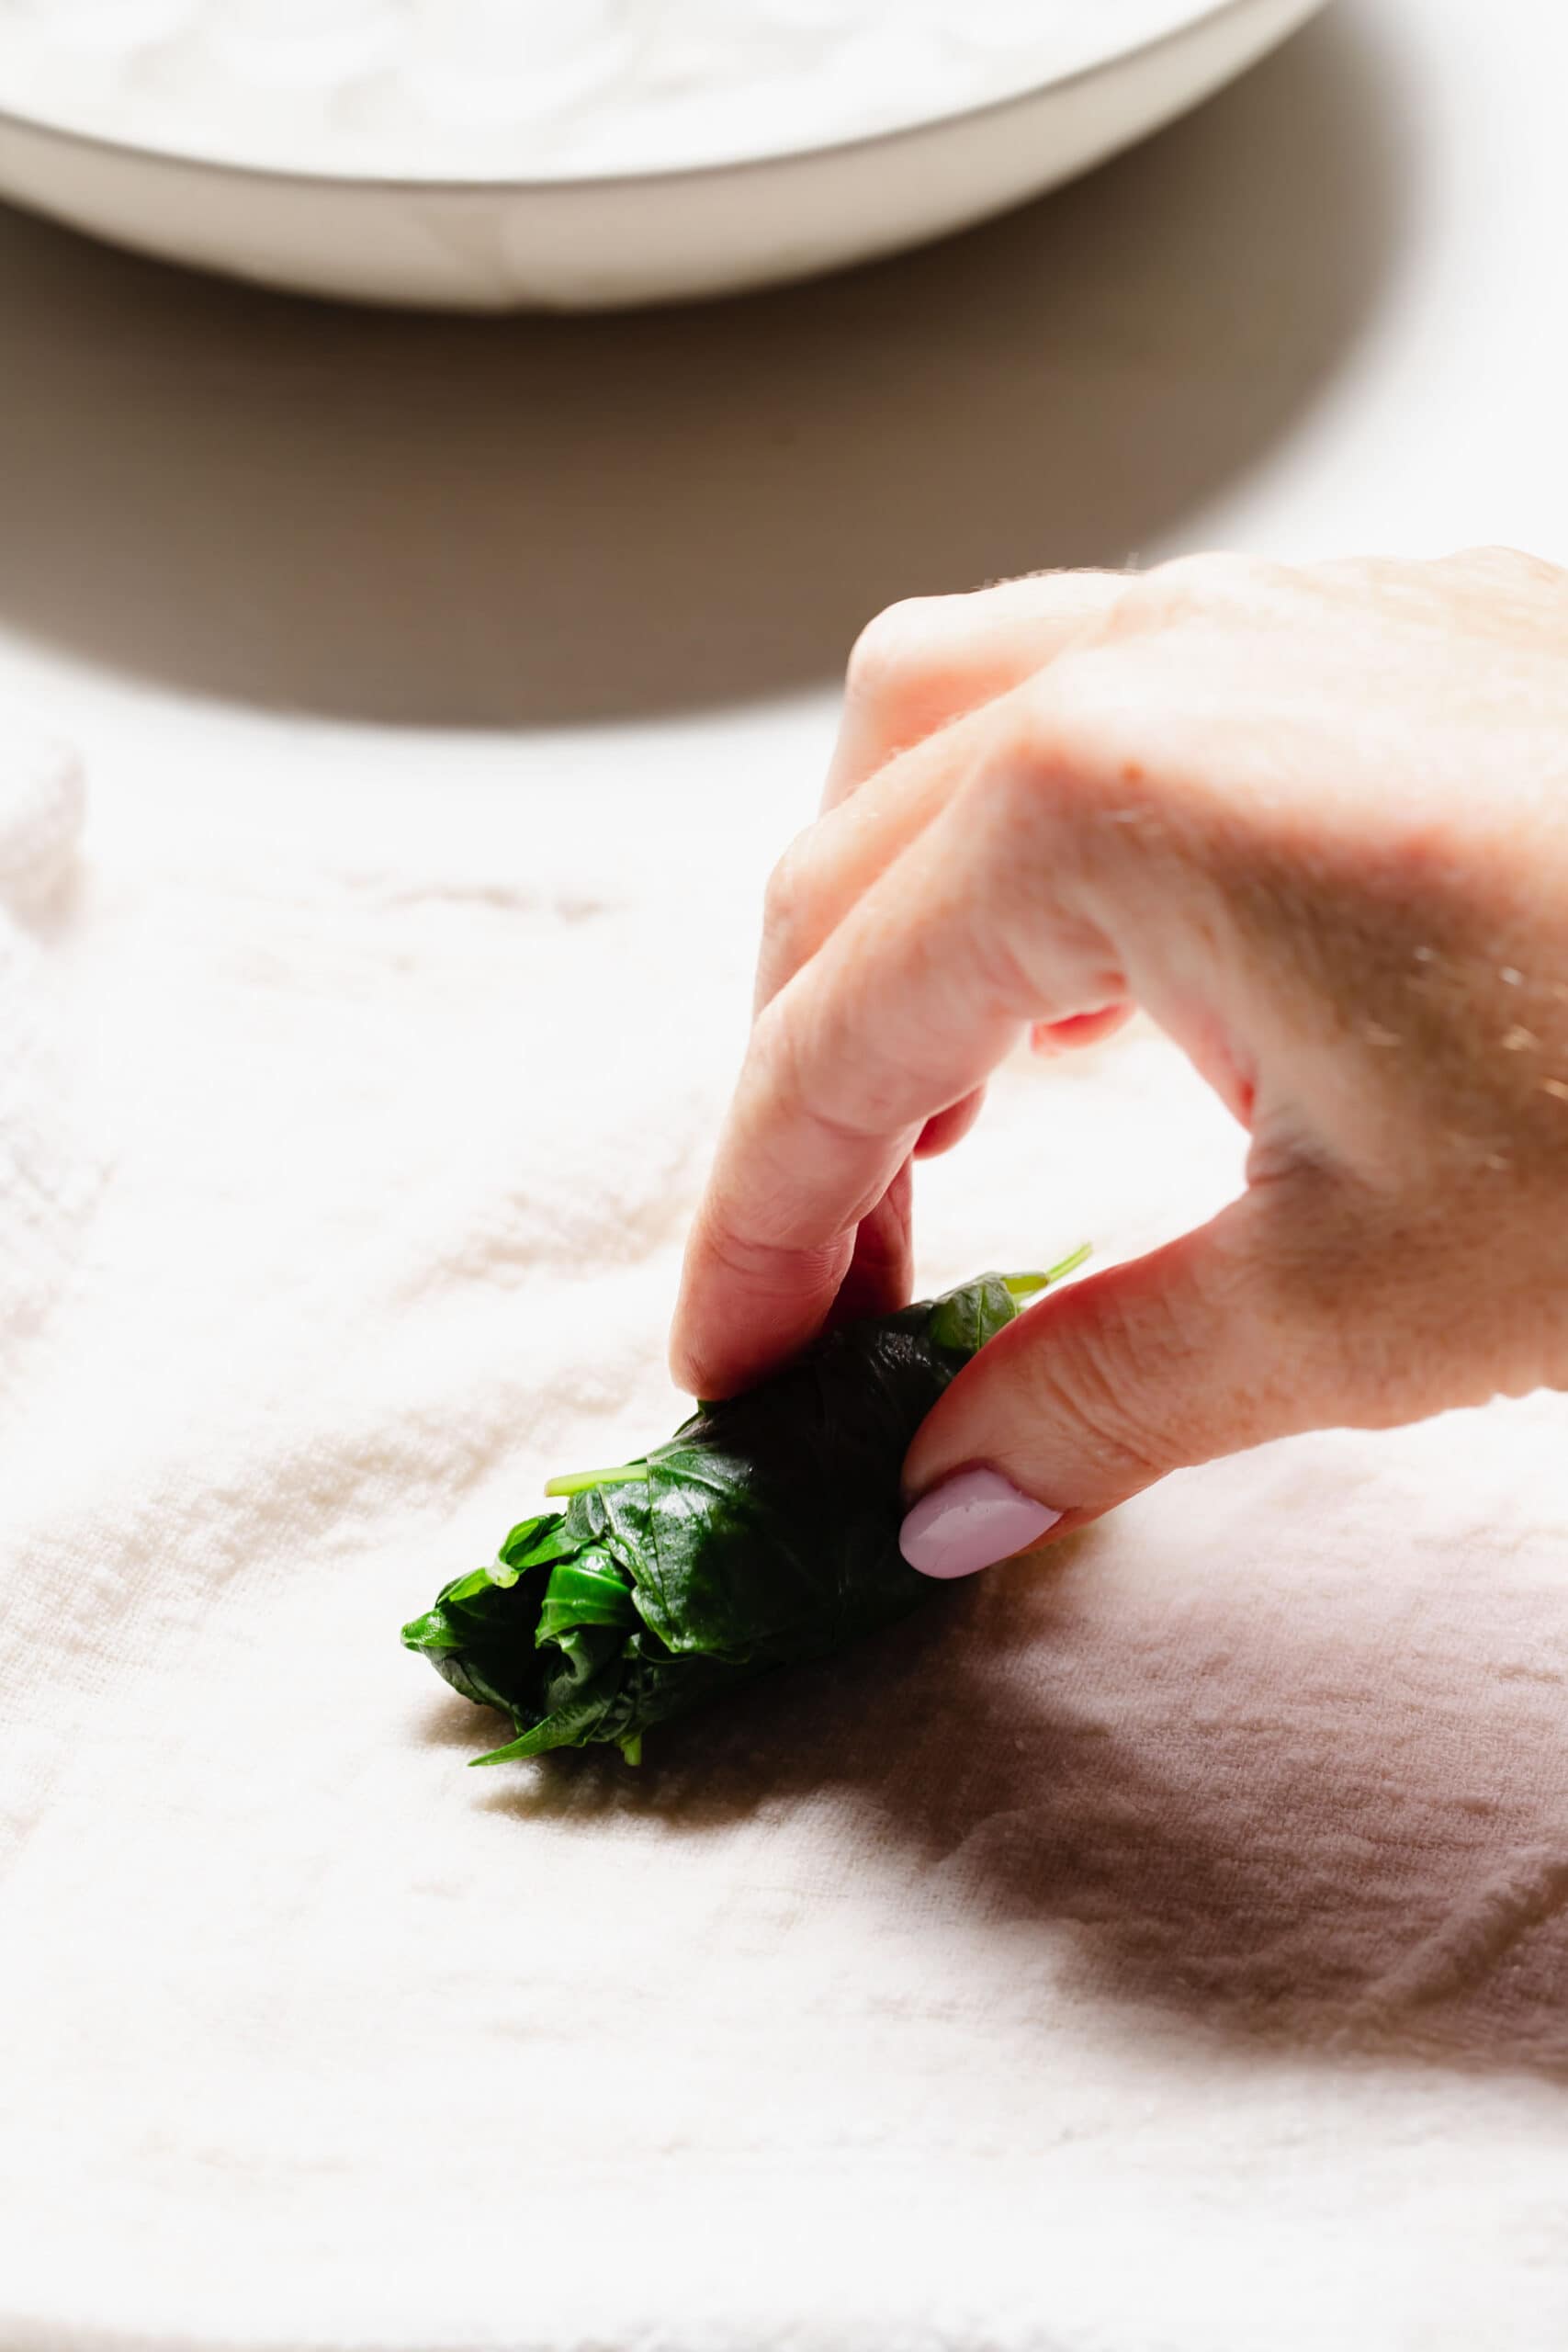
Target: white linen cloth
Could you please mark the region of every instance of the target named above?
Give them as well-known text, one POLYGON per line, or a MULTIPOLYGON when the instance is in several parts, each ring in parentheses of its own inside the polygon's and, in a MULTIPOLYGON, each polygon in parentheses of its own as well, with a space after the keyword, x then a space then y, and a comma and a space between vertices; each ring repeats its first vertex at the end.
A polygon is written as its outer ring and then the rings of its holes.
MULTIPOLYGON (((985 1578, 856 1655, 649 1743, 648 1765, 465 1773, 486 1726, 395 1639, 443 1576, 484 1557, 547 1474, 639 1447, 674 1418, 660 1353, 682 1227, 740 1041, 760 882, 821 773, 835 653, 877 600, 1023 565, 1233 545, 1288 555, 1505 539, 1567 555, 1564 12, 1532 0, 1355 0, 1203 115, 1081 191, 940 253, 732 312, 548 329, 343 318, 152 271, 0 214, 0 693, 84 743, 92 794, 79 855, 73 763, 28 731, 0 768, 0 2352, 1558 2352, 1568 2338, 1568 1558, 1563 1405, 1543 1398, 1380 1440, 1325 1435, 1171 1482, 1037 1573, 985 1578)), ((1225 1118, 1146 1034, 1069 1068, 1010 1071, 976 1136, 921 1178, 920 1272, 930 1284, 1094 1238, 1104 1255, 1160 1238, 1231 1190, 1241 1154, 1225 1118)))
MULTIPOLYGON (((635 1450, 674 1419, 660 1350, 683 1226, 738 1043, 754 922, 750 837, 648 866, 645 832, 604 822, 592 868, 472 795, 439 828, 239 817, 208 837, 176 798, 106 811, 66 871, 80 797, 73 762, 27 735, 0 764, 4 1440, 0 1440, 0 2341, 8 2352, 1318 2352, 1318 2347, 1551 2346, 1568 2326, 1568 1401, 1540 1398, 1379 1440, 1331 1433, 1173 1480, 1043 1566, 982 1578, 894 1634, 651 1740, 642 1772, 595 1758, 467 1775, 495 1726, 398 1647, 397 1626, 535 1504, 545 1475, 635 1450)), ((1079 1064, 1006 1072, 979 1135, 922 1185, 922 1271, 931 1283, 1071 1247, 1135 1248, 1214 1205, 1236 1182, 1235 1134, 1159 1039, 1143 1034, 1079 1064)))

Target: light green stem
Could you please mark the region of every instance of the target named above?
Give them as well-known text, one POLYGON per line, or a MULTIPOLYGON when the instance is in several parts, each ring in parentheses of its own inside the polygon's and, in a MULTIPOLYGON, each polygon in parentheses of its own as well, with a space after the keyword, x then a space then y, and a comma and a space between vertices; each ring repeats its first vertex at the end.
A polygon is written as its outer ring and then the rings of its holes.
POLYGON ((1025 1274, 1004 1278, 1004 1284, 1010 1294, 1016 1298, 1031 1296, 1063 1279, 1081 1267, 1092 1254, 1092 1244, 1086 1243, 1047 1272, 1025 1274))
POLYGON ((612 1468, 572 1474, 551 1479, 543 1490, 547 1498, 565 1498, 595 1488, 646 1480, 648 1474, 646 1462, 612 1468))

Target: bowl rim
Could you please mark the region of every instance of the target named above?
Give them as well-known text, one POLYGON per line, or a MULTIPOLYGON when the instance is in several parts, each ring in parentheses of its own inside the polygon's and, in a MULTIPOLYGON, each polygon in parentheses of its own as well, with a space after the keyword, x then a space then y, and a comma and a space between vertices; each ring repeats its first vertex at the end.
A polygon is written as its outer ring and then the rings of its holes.
MULTIPOLYGON (((1089 83, 1130 61, 1179 46, 1219 19, 1258 12, 1280 0, 1191 0, 1182 20, 1150 37, 1130 39, 1089 62, 993 98, 862 134, 767 151, 760 154, 660 168, 538 176, 408 175, 343 171, 239 159, 159 141, 141 141, 89 130, 0 102, 0 140, 9 133, 45 139, 138 164, 204 171, 272 186, 410 196, 513 196, 557 199, 579 194, 644 190, 795 167, 917 141, 951 127, 977 122, 1021 109, 1047 95, 1089 83)), ((1287 0, 1303 20, 1327 5, 1327 0, 1287 0)))

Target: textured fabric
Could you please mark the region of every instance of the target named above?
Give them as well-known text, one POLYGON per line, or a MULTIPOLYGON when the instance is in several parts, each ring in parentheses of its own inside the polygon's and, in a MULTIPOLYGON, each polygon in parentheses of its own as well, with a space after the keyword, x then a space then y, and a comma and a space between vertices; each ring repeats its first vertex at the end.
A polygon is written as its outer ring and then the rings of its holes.
MULTIPOLYGON (((250 2352, 1224 2352, 1560 2344, 1568 2323, 1568 1405, 1540 1398, 1379 1440, 1330 1433, 1174 1480, 1052 1561, 947 1591, 896 1634, 652 1741, 641 1773, 600 1758, 468 1776, 491 1725, 397 1646, 397 1625, 534 1503, 547 1473, 623 1454, 673 1421, 660 1351, 682 1228, 738 1043, 754 916, 729 855, 608 826, 593 863, 502 814, 358 829, 113 821, 64 869, 79 799, 71 760, 28 738, 0 758, 0 1238, 5 1289, 0 1505, 0 2341, 6 2352, 243 2346, 250 2352)), ((1086 1061, 1006 1072, 977 1136, 922 1179, 922 1272, 931 1283, 1093 1239, 1111 1254, 1173 1231, 1235 1187, 1235 1134, 1159 1039, 1139 1033, 1086 1061)))

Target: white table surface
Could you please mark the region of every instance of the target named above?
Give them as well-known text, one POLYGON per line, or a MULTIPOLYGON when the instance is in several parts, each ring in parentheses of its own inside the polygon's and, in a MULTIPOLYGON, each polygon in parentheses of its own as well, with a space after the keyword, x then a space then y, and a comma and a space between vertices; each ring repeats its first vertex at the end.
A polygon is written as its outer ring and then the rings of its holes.
MULTIPOLYGON (((1482 538, 1568 557, 1568 18, 1542 0, 1350 0, 1204 113, 1057 200, 923 255, 820 286, 710 311, 561 323, 398 319, 307 307, 191 278, 106 253, 45 225, 0 214, 0 689, 84 744, 90 768, 88 857, 111 897, 117 873, 148 875, 227 842, 228 872, 254 847, 299 874, 318 856, 341 880, 355 842, 396 844, 380 865, 483 873, 485 843, 515 880, 537 867, 566 919, 636 876, 645 894, 675 860, 740 894, 813 805, 835 708, 835 675, 857 623, 887 599, 1043 564, 1147 560, 1201 546, 1432 551, 1482 538)), ((1066 2007, 1020 1941, 987 1946, 998 2013, 951 2026, 928 2094, 908 2086, 910 2143, 964 2099, 977 2181, 989 2127, 979 2109, 999 2098, 1038 1998, 1060 2036, 1036 2063, 1061 2097, 1043 2171, 1064 2242, 1003 2314, 984 2312, 986 2281, 1015 2263, 1005 2202, 976 2199, 964 2238, 973 2324, 890 2335, 872 2279, 854 2324, 821 2286, 814 2325, 790 2335, 786 2291, 813 2282, 747 2274, 760 2318, 748 2342, 869 2352, 885 2342, 1096 2352, 1546 2352, 1567 2323, 1562 2194, 1560 1777, 1550 1755, 1562 1675, 1531 1665, 1556 1557, 1546 1515, 1487 1626, 1495 1713, 1483 1736, 1457 1702, 1466 1658, 1465 1616, 1450 1604, 1464 1530, 1450 1542, 1440 1498, 1441 1431, 1418 1432, 1400 1459, 1412 1509, 1451 1579, 1423 1617, 1416 1582, 1358 1604, 1355 1565, 1325 1556, 1319 1627, 1348 1611, 1359 1648, 1315 1651, 1312 1672, 1347 1678, 1359 1728, 1343 1781, 1308 1718, 1287 1759, 1312 1785, 1260 1780, 1256 1822, 1274 1879, 1236 1846, 1251 1740, 1244 1672, 1183 1748, 1181 1578, 1219 1577, 1202 1531, 1182 1537, 1169 1505, 1150 1505, 1173 1586, 1141 1583, 1110 1544, 1097 1672, 1111 1696, 1154 1692, 1142 1742, 1152 1803, 1190 1766, 1194 1791, 1164 1867, 1191 1880, 1213 1980, 1188 1989, 1218 2032, 1212 2063, 1190 2053, 1180 1998, 1146 2070, 1129 2055, 1127 2013, 1109 1997, 1066 2007), (1302 1952, 1322 1970, 1323 2007, 1404 1949, 1403 1890, 1437 1918, 1473 1857, 1420 1873, 1427 1835, 1440 1844, 1445 1774, 1479 1740, 1539 1931, 1515 1974, 1485 1981, 1450 2045, 1452 2066, 1391 2066, 1353 2099, 1349 2077, 1313 2053, 1254 2068, 1237 2018, 1302 1952), (1389 1644, 1404 1644, 1410 1742, 1383 1765, 1368 1693, 1389 1644), (1336 1894, 1350 1800, 1384 1788, 1365 1884, 1336 1894), (1486 2178, 1431 2159, 1455 2133, 1485 2149, 1486 2178), (1251 2166, 1276 2183, 1269 2236, 1250 2211, 1251 2166), (1122 2052, 1127 2078, 1096 2143, 1102 2090, 1122 2052), (1213 1791, 1231 1788, 1232 1826, 1207 1839, 1213 1791), (1126 1625, 1145 1627, 1145 1653, 1120 1647, 1126 1625)), ((204 2001, 203 1938, 221 1955, 223 1921, 188 1883, 179 1739, 194 1763, 231 1722, 221 1688, 173 1694, 186 1709, 164 1757, 156 1710, 121 1690, 141 1740, 99 1763, 86 1747, 28 1882, 26 1910, 81 1965, 89 2024, 73 2043, 71 1979, 62 1976, 52 2045, 28 2048, 28 2011, 11 2013, 5 2098, 25 2102, 48 2213, 27 2211, 30 2142, 0 2110, 13 2279, 34 2235, 26 2352, 174 2340, 182 2245, 140 2294, 135 2208, 177 2238, 158 2165, 200 2156, 203 2085, 159 2090, 162 2052, 192 2030, 222 2042, 204 2001), (121 1934, 146 1983, 163 1982, 149 1884, 193 1939, 135 2035, 121 2034, 104 1954, 85 1948, 96 1886, 70 1879, 73 1819, 91 1826, 123 1775, 128 1820, 149 1800, 144 1863, 128 1850, 121 1934), (138 2143, 122 2117, 97 2134, 73 2106, 96 2050, 172 2134, 140 2151, 136 2179, 116 2173, 117 2147, 138 2143), (96 2224, 121 2265, 122 2292, 47 2247, 91 2245, 96 2224)), ((320 2298, 282 2259, 247 2283, 244 2307, 224 2308, 226 2239, 178 2341, 395 2344, 429 2352, 449 2309, 416 2248, 389 2244, 387 2312, 322 2220, 320 2298)), ((837 2061, 886 2086, 876 2003, 836 2010, 831 1939, 818 1947, 811 1819, 780 1811, 778 1884, 753 1853, 757 1965, 818 1964, 822 2048, 801 2028, 801 2098, 831 2100, 837 2061), (783 1944, 770 1903, 800 1897, 783 1944)), ((1102 1792, 1041 1834, 1070 1839, 1059 1938, 1091 1937, 1102 1879, 1156 1945, 1120 1954, 1134 1980, 1188 1936, 1185 1896, 1138 1911, 1144 1862, 1102 1792)), ((427 1826, 456 1805, 463 1726, 444 1751, 361 1757, 359 1722, 333 1725, 297 1770, 340 1770, 341 1821, 367 1822, 373 1791, 425 1791, 427 1826)), ((942 2225, 941 2172, 885 2176, 881 2245, 907 2222, 909 2310, 942 2225)), ((346 1933, 371 1876, 303 1789, 299 1823, 317 1822, 300 1866, 346 1933)), ((1314 1465, 1350 1459, 1325 1440, 1302 1468, 1258 1474, 1255 1528, 1288 1509, 1303 1581, 1312 1570, 1314 1465)), ((277 1884, 294 1888, 296 1826, 260 1761, 236 1757, 236 1818, 252 1809, 277 1884)), ((245 1858, 225 1848, 222 1806, 196 1772, 189 1830, 238 1921, 249 1917, 245 1858)), ((1248 1631, 1245 1611, 1214 1620, 1290 1674, 1293 1600, 1283 1586, 1248 1631)), ((727 1919, 721 1841, 670 1879, 694 1922, 727 1919)), ((438 2338, 458 2351, 523 2339, 502 2265, 495 2303, 438 2338)), ((570 1001, 551 1008, 549 1035, 518 1035, 517 1085, 570 1064, 570 1001)), ((276 2112, 264 2104, 269 2069, 232 2051, 254 2076, 256 2149, 303 2145, 283 2069, 276 2112)), ((352 2203, 354 2169, 369 2160, 345 2120, 322 2145, 320 2197, 352 2203)), ((939 2033, 947 1959, 919 1973, 897 1937, 877 1945, 939 2033)), ((397 2086, 379 2047, 345 2051, 368 2131, 397 2086)), ((613 1849, 630 1897, 656 1922, 658 1845, 613 1849)), ((502 1430, 494 1478, 463 1504, 465 1544, 498 1518, 506 1479, 502 1430)), ((375 1560, 326 1607, 385 1614, 375 1560)), ((295 1105, 352 1154, 353 1101, 295 1105)), ((310 1395, 277 1403, 304 1489, 310 1395)), ((742 2298, 683 2337, 736 2352, 742 2298)), ((436 2196, 461 2205, 450 2170, 388 2211, 390 2233, 436 2196)), ((213 1346, 198 1270, 175 1306, 193 1338, 213 1346)), ((1489 1461, 1530 1460, 1531 1421, 1500 1423, 1489 1461)), ((1417 1942, 1438 2008, 1451 1988, 1443 1934, 1417 1942)), ((48 1973, 51 1955, 11 1937, 6 1984, 48 1973)), ((733 923, 715 950, 713 986, 733 990, 743 1019, 733 923)), ((578 2310, 614 2307, 613 2265, 581 2279, 578 2310)), ((28 1792, 0 1781, 0 1867, 28 1792)), ((287 1623, 310 1600, 276 1573, 260 1589, 287 1623)), ((395 1391, 396 1356, 366 1368, 367 1413, 395 1391)), ((227 1140, 242 1130, 243 1073, 223 1072, 227 1140)), ((472 1812, 477 1868, 511 1826, 472 1812)), ((833 2177, 794 2182, 826 2230, 833 2177)), ((1477 1935, 1519 1895, 1481 1885, 1477 1935)), ((243 1596, 229 1593, 211 1639, 238 1641, 243 1596)), ((432 1487, 422 1546, 444 1542, 445 1490, 432 1487)), ((682 986, 703 984, 702 939, 682 943, 682 986)), ((560 1838, 562 1884, 599 1850, 560 1838)), ((50 1698, 22 1677, 41 1754, 50 1698)), ((299 2162, 287 2192, 309 2217, 317 2190, 299 2162)), ((243 1421, 243 1385, 214 1406, 211 1426, 243 1421)), ((518 1991, 499 1963, 487 1994, 499 2015, 518 1991)), ((688 2284, 672 2236, 667 2313, 688 2284)), ((296 1227, 285 1202, 267 1245, 286 1252, 296 1227)), ((114 1433, 129 1469, 141 1399, 114 1433)), ((265 988, 263 945, 232 982, 265 988)), ((492 1012, 474 1051, 491 1056, 506 1025, 492 1012)), ((401 1656, 374 1672, 400 1706, 401 1656)), ((1070 1599, 1052 1638, 1079 1638, 1070 1599)))

